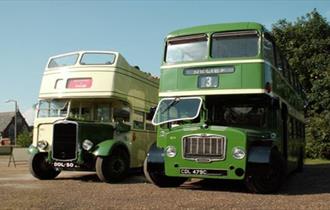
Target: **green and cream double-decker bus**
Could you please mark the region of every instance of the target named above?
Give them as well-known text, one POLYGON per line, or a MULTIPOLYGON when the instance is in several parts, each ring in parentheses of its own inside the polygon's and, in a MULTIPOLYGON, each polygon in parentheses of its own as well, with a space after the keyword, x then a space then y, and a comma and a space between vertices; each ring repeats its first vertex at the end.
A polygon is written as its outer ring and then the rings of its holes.
POLYGON ((130 66, 120 53, 107 51, 80 51, 51 57, 48 62, 42 80, 34 125, 33 142, 29 149, 31 154, 30 165, 30 172, 38 179, 53 179, 63 170, 84 170, 91 171, 95 170, 100 180, 107 182, 116 182, 122 180, 130 168, 142 167, 149 147, 156 141, 156 131, 151 121, 149 110, 157 104, 158 96, 159 79, 134 67, 130 66))
POLYGON ((175 31, 169 34, 165 41, 165 49, 164 58, 161 68, 159 101, 152 123, 157 126, 157 143, 151 147, 144 165, 144 171, 148 179, 159 187, 179 186, 189 178, 244 180, 249 190, 258 193, 268 193, 276 191, 280 186, 285 175, 294 170, 301 170, 303 166, 304 146, 304 102, 301 86, 276 47, 271 34, 261 25, 257 23, 242 23, 220 24, 200 26, 175 31))

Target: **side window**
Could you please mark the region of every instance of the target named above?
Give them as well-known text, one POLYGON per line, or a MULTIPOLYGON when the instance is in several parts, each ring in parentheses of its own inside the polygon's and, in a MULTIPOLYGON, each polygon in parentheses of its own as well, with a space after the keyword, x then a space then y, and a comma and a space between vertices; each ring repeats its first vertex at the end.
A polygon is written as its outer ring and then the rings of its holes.
MULTIPOLYGON (((146 130, 153 131, 155 131, 155 126, 151 123, 152 117, 148 117, 146 119, 146 130)), ((146 115, 152 115, 153 116, 154 113, 150 113, 146 113, 146 115)), ((152 111, 154 112, 154 110, 152 111)))
POLYGON ((88 103, 82 103, 81 106, 81 111, 80 116, 82 120, 91 121, 92 119, 92 104, 88 103))
POLYGON ((142 129, 143 131, 144 127, 144 123, 145 119, 144 117, 144 113, 139 111, 134 111, 133 116, 133 128, 136 129, 142 129))
POLYGON ((72 102, 71 105, 70 112, 69 116, 71 117, 69 118, 79 119, 79 103, 76 103, 72 102))
POLYGON ((128 104, 123 102, 121 102, 114 104, 114 106, 113 117, 115 122, 129 122, 130 120, 130 109, 128 104))
POLYGON ((98 104, 95 110, 96 114, 95 112, 95 120, 99 122, 110 122, 111 120, 111 112, 110 105, 108 104, 98 104))
POLYGON ((148 122, 147 120, 146 126, 146 130, 153 131, 155 131, 155 126, 150 122, 152 121, 148 122))
POLYGON ((70 115, 69 113, 70 118, 72 118, 85 121, 89 121, 93 120, 92 105, 91 103, 86 103, 74 102, 71 104, 70 115))
POLYGON ((273 43, 265 36, 263 40, 264 40, 263 43, 263 50, 264 58, 268 61, 273 65, 275 65, 275 61, 274 48, 273 43))

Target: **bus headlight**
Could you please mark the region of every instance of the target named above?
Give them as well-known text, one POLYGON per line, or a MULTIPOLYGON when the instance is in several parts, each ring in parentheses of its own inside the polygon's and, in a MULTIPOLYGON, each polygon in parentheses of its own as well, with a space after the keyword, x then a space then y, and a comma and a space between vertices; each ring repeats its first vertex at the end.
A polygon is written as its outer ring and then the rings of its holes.
POLYGON ((167 148, 166 146, 165 152, 168 157, 172 158, 176 156, 176 148, 173 146, 168 146, 167 148))
POLYGON ((242 159, 244 158, 246 154, 244 149, 239 147, 234 147, 232 151, 233 157, 236 159, 242 159))
POLYGON ((94 146, 93 142, 87 139, 85 139, 82 144, 82 148, 87 151, 89 151, 91 148, 92 150, 93 144, 94 146))
POLYGON ((48 142, 44 140, 41 140, 37 142, 37 147, 42 150, 43 150, 47 149, 48 145, 48 142))

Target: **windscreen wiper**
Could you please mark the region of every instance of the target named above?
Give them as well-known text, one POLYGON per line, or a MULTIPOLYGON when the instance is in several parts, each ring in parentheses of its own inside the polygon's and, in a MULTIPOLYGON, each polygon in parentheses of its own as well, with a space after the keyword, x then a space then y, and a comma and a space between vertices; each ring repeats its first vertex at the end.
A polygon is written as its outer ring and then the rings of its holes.
POLYGON ((177 98, 174 99, 161 113, 162 114, 167 111, 172 107, 177 104, 180 100, 181 99, 177 97, 177 98))

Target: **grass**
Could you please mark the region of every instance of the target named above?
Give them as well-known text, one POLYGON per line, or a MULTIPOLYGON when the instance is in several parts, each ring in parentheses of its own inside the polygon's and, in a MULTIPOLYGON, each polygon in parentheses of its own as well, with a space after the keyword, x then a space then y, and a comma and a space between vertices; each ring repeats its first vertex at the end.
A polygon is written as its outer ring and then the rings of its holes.
POLYGON ((320 159, 305 159, 305 161, 304 161, 306 165, 310 165, 321 164, 330 164, 330 160, 320 159))

